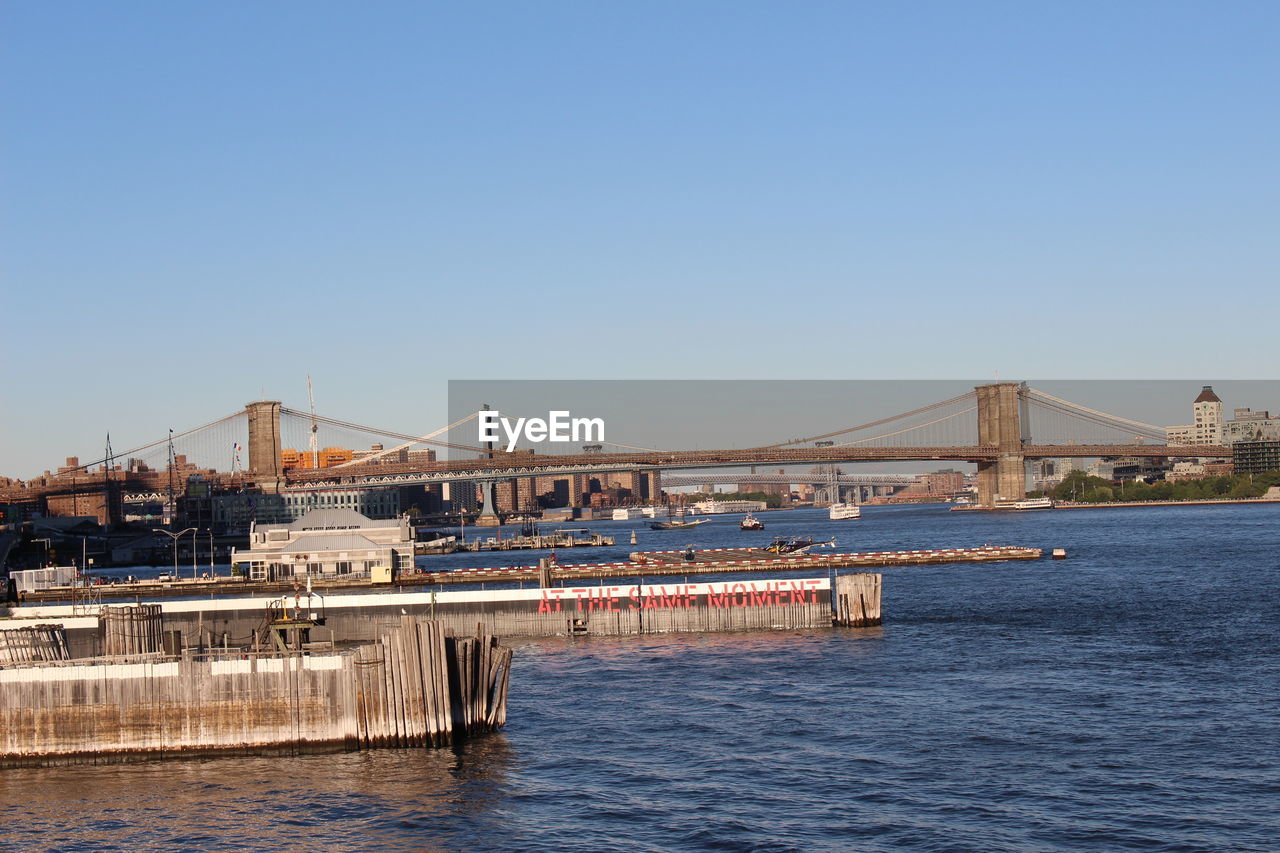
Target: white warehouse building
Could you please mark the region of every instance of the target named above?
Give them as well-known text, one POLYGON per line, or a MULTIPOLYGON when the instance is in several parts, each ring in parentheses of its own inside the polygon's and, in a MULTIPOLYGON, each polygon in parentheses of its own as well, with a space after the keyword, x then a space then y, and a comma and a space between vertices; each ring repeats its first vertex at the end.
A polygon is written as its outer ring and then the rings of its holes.
POLYGON ((241 566, 251 580, 283 580, 308 577, 372 577, 376 567, 387 567, 394 573, 412 570, 414 563, 414 536, 407 517, 376 521, 350 509, 315 509, 287 524, 253 524, 250 529, 250 547, 248 551, 232 550, 232 564, 241 566))

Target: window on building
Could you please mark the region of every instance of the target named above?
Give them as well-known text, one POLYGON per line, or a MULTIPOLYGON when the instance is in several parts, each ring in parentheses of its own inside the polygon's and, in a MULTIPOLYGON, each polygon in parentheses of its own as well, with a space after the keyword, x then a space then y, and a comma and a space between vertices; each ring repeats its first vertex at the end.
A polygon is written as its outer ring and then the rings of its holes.
POLYGON ((339 561, 336 565, 336 570, 337 574, 348 574, 352 573, 352 565, 351 561, 339 561))
POLYGON ((321 563, 317 562, 309 562, 306 564, 308 575, 315 576, 320 575, 322 570, 321 563))

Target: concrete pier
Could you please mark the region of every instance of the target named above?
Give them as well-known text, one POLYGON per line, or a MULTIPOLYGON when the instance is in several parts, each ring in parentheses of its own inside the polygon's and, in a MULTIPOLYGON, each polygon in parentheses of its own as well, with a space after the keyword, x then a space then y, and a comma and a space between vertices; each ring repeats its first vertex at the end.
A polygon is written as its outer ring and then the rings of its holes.
POLYGON ((448 638, 441 623, 404 618, 372 644, 352 650, 304 655, 256 655, 237 651, 194 656, 132 655, 0 666, 0 766, 88 762, 206 753, 299 752, 319 749, 443 745, 460 735, 492 730, 504 724, 511 652, 490 636, 448 638))
MULTIPOLYGON (((430 619, 441 624, 448 633, 467 634, 477 631, 508 637, 534 637, 823 628, 832 626, 831 581, 824 576, 806 578, 735 580, 721 582, 654 584, 561 584, 552 588, 455 591, 430 591, 335 595, 299 600, 305 611, 323 615, 323 624, 309 629, 309 642, 370 643, 399 624, 402 616, 430 619)), ((209 600, 163 601, 163 633, 180 635, 183 648, 209 650, 221 646, 250 647, 262 633, 270 600, 265 598, 226 598, 209 600)), ((27 618, 0 620, 0 630, 56 623, 64 627, 68 645, 75 656, 100 655, 102 643, 98 617, 79 615, 73 605, 44 605, 20 610, 27 618)), ((877 591, 874 609, 878 615, 880 605, 877 591)))

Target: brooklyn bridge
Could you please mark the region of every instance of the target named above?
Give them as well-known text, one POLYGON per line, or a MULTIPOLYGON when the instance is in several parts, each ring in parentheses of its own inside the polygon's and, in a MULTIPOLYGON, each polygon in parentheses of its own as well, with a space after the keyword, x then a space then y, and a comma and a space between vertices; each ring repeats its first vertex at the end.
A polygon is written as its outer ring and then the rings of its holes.
POLYGON ((911 461, 948 461, 976 463, 980 504, 1025 497, 1027 461, 1045 458, 1230 457, 1226 446, 1167 446, 1165 428, 1083 406, 1014 381, 979 385, 950 398, 853 425, 814 430, 810 436, 737 449, 642 448, 603 442, 562 454, 520 449, 510 452, 456 440, 461 426, 477 417, 476 413, 434 431, 415 436, 287 408, 277 401, 258 401, 219 419, 125 451, 108 451, 98 460, 82 464, 78 459, 54 472, 0 489, 0 499, 19 500, 117 491, 122 494, 172 491, 175 478, 196 470, 213 486, 231 486, 269 494, 475 481, 490 490, 495 482, 525 478, 566 477, 627 471, 654 472, 745 468, 751 466, 814 466, 911 461), (370 450, 333 464, 320 464, 321 446, 370 446, 370 450), (308 447, 309 464, 290 464, 287 447, 308 447), (447 449, 449 459, 422 450, 447 449))

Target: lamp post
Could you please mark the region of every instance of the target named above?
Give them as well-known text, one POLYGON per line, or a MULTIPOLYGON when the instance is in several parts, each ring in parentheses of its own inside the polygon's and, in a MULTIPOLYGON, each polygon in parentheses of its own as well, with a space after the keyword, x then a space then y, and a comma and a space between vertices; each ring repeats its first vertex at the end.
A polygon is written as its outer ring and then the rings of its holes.
POLYGON ((183 530, 177 533, 161 528, 152 528, 153 532, 163 533, 171 538, 173 543, 173 559, 174 563, 173 576, 176 581, 178 578, 178 565, 177 548, 179 538, 191 531, 193 534, 197 528, 191 527, 183 530))

